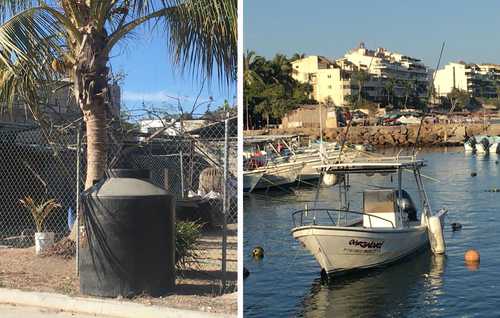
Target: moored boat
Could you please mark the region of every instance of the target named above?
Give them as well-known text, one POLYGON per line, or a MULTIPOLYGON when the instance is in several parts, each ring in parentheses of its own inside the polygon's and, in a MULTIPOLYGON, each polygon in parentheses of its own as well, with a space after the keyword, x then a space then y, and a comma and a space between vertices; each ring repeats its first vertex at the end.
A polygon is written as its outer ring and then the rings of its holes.
POLYGON ((289 162, 290 163, 271 164, 266 166, 266 170, 264 175, 260 178, 259 182, 255 185, 254 189, 266 189, 274 187, 278 187, 283 186, 294 183, 296 181, 299 174, 302 170, 305 164, 300 162, 299 163, 289 162))
POLYGON ((464 142, 464 148, 465 152, 474 152, 475 150, 475 146, 477 142, 476 141, 474 137, 472 137, 470 138, 464 142))
POLYGON ((339 184, 339 207, 332 209, 307 209, 294 212, 293 217, 295 226, 292 230, 293 237, 299 241, 313 254, 320 266, 324 275, 331 275, 356 270, 377 267, 395 262, 423 248, 430 247, 436 253, 444 253, 444 243, 442 227, 446 210, 442 209, 433 215, 422 181, 420 170, 425 163, 412 157, 400 157, 396 158, 378 158, 373 160, 361 159, 352 162, 321 166, 321 171, 326 174, 334 173, 345 176, 339 184), (364 190, 361 211, 350 210, 349 182, 351 174, 363 174, 367 176, 381 175, 390 177, 397 176, 397 187, 391 188, 370 187, 364 190), (402 187, 402 171, 413 171, 422 208, 419 214, 410 196, 402 187))
POLYGON ((255 187, 266 172, 266 171, 265 167, 264 169, 260 169, 248 171, 244 171, 243 174, 243 191, 246 192, 252 192, 255 187))

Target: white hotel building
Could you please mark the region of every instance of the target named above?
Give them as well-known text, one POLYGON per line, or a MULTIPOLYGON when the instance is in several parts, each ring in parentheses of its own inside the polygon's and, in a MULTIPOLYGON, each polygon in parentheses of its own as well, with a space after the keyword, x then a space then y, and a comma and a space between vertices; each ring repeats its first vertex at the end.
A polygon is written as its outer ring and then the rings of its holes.
POLYGON ((453 62, 448 64, 442 69, 436 70, 434 77, 434 88, 436 96, 445 96, 453 90, 454 88, 468 92, 470 96, 479 97, 497 97, 496 87, 500 82, 500 65, 492 64, 468 64, 464 62, 453 62))
POLYGON ((363 94, 367 99, 384 104, 387 100, 386 83, 391 80, 394 85, 393 94, 398 97, 404 97, 406 92, 405 88, 410 82, 420 98, 427 96, 429 75, 427 67, 418 59, 398 53, 388 51, 382 48, 375 50, 366 49, 362 42, 359 47, 350 51, 341 59, 333 60, 320 56, 311 56, 292 62, 293 72, 292 76, 300 82, 309 83, 313 86, 313 98, 320 102, 333 101, 334 105, 342 106, 348 104, 347 95, 358 95, 358 82, 352 78, 352 73, 356 70, 362 70, 369 74, 369 79, 362 85, 363 94))

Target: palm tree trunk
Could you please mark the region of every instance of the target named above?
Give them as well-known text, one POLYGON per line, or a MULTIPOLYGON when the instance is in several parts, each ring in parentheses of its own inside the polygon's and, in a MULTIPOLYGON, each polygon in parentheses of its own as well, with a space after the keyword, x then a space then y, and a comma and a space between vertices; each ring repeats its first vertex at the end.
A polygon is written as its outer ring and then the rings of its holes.
POLYGON ((362 81, 359 81, 358 84, 358 106, 361 103, 362 85, 363 84, 362 81))
POLYGON ((106 166, 107 156, 107 145, 106 122, 106 113, 103 105, 97 105, 97 102, 85 117, 87 141, 87 167, 85 187, 87 189, 92 186, 95 182, 103 177, 106 166))
POLYGON ((106 65, 108 61, 108 57, 104 50, 106 44, 107 36, 104 30, 98 31, 90 27, 82 48, 76 59, 77 63, 74 68, 74 89, 77 101, 83 113, 86 125, 87 145, 87 167, 85 187, 87 189, 92 186, 95 182, 103 177, 105 171, 107 159, 107 135, 106 131, 107 119, 107 95, 108 97, 107 85, 108 69, 106 65))
MULTIPOLYGON (((95 182, 103 177, 107 162, 107 98, 108 94, 107 87, 108 72, 107 63, 109 58, 104 49, 106 45, 107 37, 106 32, 102 29, 99 33, 93 26, 87 26, 82 47, 78 48, 75 57, 76 63, 73 67, 70 73, 74 83, 73 87, 76 100, 83 113, 83 117, 86 125, 87 147, 87 157, 85 189, 90 188, 95 182)), ((75 222, 69 237, 72 240, 76 241, 77 226, 79 222, 75 222)))

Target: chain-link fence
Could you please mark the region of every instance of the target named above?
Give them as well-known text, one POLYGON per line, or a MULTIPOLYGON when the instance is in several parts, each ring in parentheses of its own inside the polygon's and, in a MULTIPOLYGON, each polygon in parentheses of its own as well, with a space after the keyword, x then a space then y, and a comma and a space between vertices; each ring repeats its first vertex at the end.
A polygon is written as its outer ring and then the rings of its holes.
POLYGON ((34 245, 35 223, 29 208, 24 207, 20 201, 29 197, 39 204, 53 198, 62 206, 47 218, 44 225, 46 231, 55 233, 56 240, 69 234, 68 219, 74 219, 76 196, 76 183, 75 164, 77 155, 74 131, 68 130, 64 133, 47 131, 32 126, 10 124, 12 125, 2 125, 0 131, 0 244, 17 247, 25 247, 34 245))
MULTIPOLYGON (((108 141, 108 169, 119 168, 138 168, 151 170, 151 182, 175 195, 177 199, 176 212, 177 220, 198 220, 210 228, 217 228, 222 232, 221 255, 222 286, 226 285, 228 224, 237 223, 237 129, 236 118, 210 124, 193 131, 168 135, 158 132, 144 134, 138 133, 125 133, 120 129, 110 129, 108 141)), ((53 198, 61 205, 45 222, 46 231, 54 232, 57 240, 68 235, 77 214, 78 204, 78 195, 84 188, 86 165, 86 135, 80 124, 51 134, 36 127, 13 125, 9 127, 0 126, 0 179, 2 186, 0 190, 0 245, 7 245, 13 247, 28 247, 34 244, 33 236, 36 229, 30 211, 20 204, 20 200, 29 196, 39 203, 53 198)), ((230 246, 237 248, 235 243, 230 246)))

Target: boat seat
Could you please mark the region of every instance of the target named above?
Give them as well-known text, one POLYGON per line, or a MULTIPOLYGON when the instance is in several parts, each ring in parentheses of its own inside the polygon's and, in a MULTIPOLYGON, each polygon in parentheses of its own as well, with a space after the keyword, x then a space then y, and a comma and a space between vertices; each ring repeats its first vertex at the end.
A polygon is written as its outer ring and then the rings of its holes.
POLYGON ((365 214, 363 217, 363 226, 369 228, 375 227, 380 228, 390 228, 398 226, 397 225, 396 189, 376 189, 374 190, 365 190, 363 193, 363 211, 365 214))

